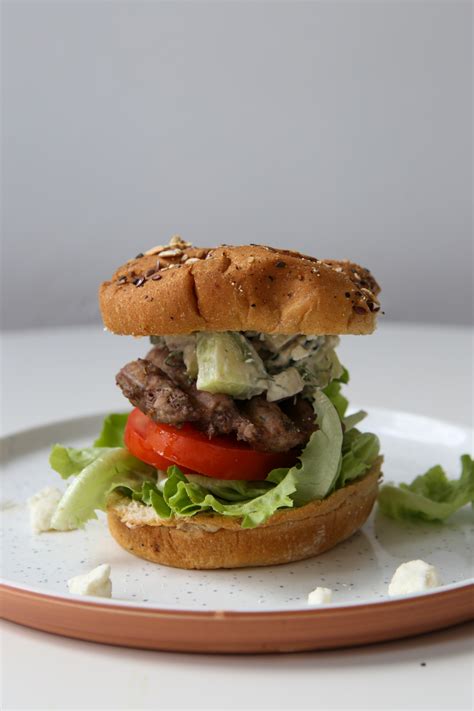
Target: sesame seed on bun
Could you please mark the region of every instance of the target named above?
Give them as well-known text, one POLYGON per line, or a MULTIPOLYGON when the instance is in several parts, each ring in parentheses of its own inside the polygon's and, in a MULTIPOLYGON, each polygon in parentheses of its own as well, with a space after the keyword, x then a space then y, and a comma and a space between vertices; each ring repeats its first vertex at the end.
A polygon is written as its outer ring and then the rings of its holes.
POLYGON ((118 334, 138 336, 186 334, 198 331, 257 331, 272 334, 300 334, 323 335, 366 334, 373 332, 380 306, 377 296, 381 290, 368 270, 348 261, 316 259, 296 252, 259 245, 233 246, 224 245, 214 248, 197 248, 175 235, 168 246, 158 246, 141 253, 117 269, 112 278, 101 285, 99 293, 100 306, 104 324, 110 331, 118 334))

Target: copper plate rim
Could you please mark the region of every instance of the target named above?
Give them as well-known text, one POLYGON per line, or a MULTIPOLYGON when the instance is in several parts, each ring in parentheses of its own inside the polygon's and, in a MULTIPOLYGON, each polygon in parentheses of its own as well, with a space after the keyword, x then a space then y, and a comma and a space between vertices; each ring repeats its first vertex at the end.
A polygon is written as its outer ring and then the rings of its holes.
POLYGON ((391 640, 432 631, 474 619, 474 584, 463 585, 434 593, 377 602, 303 610, 267 611, 184 611, 108 604, 89 600, 61 597, 0 584, 0 603, 3 618, 36 629, 72 638, 121 646, 169 651, 219 653, 258 653, 299 651, 353 646, 391 640))

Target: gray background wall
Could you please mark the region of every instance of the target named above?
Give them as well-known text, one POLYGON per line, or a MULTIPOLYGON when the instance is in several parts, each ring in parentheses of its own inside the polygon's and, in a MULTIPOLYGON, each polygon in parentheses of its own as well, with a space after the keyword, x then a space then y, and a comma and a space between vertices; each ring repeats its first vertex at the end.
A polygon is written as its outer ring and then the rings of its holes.
POLYGON ((27 1, 3 2, 3 301, 3 326, 7 328, 97 321, 96 286, 122 261, 178 232, 198 244, 259 242, 296 248, 323 257, 348 257, 372 268, 384 286, 384 306, 391 319, 469 323, 472 314, 471 99, 472 8, 470 2, 444 1, 330 2, 187 2, 27 1))

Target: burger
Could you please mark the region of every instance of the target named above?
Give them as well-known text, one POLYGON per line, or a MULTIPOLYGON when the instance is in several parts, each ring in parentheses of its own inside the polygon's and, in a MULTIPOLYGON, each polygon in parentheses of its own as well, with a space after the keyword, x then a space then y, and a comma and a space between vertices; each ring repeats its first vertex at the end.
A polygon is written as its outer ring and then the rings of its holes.
POLYGON ((111 333, 149 339, 141 357, 125 365, 116 376, 116 383, 133 408, 131 413, 108 415, 95 445, 81 450, 55 445, 50 459, 53 469, 71 481, 53 516, 52 527, 62 530, 80 527, 100 510, 106 511, 110 533, 123 548, 141 558, 179 568, 211 569, 282 564, 321 554, 353 534, 365 523, 377 496, 382 463, 377 436, 357 428, 366 412, 347 414, 348 402, 341 390, 350 377, 335 352, 341 335, 365 335, 373 332, 380 307, 378 297, 380 289, 368 270, 348 261, 322 260, 292 251, 257 245, 198 248, 176 236, 166 245, 153 248, 122 265, 100 288, 99 299, 104 326, 111 333))

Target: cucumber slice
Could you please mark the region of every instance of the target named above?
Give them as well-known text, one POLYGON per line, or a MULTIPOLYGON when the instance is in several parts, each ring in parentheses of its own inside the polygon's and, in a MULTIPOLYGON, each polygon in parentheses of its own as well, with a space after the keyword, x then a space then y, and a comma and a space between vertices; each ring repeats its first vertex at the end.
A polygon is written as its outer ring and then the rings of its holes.
POLYGON ((196 352, 198 365, 197 389, 213 393, 220 393, 227 394, 237 399, 248 399, 265 391, 268 386, 268 375, 261 359, 255 349, 242 334, 235 332, 199 332, 197 336, 197 348, 196 352))

